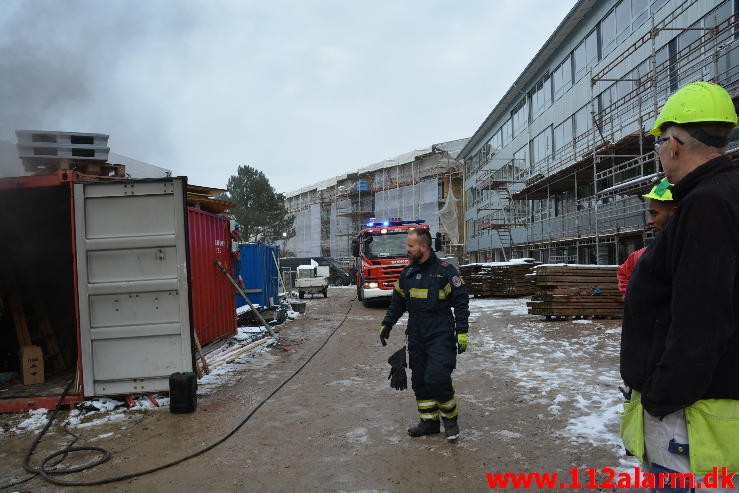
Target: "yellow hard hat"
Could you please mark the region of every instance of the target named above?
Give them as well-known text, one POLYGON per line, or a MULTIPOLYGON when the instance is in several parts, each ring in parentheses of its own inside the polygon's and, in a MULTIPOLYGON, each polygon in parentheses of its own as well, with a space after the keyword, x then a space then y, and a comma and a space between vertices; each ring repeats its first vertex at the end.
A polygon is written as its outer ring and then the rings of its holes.
POLYGON ((672 95, 666 102, 650 131, 651 135, 662 136, 661 127, 668 122, 673 122, 677 124, 708 122, 719 122, 728 123, 735 127, 737 126, 737 114, 732 99, 726 90, 719 85, 708 82, 693 82, 685 85, 672 95))
POLYGON ((651 189, 649 193, 642 195, 642 197, 666 202, 673 201, 673 197, 670 188, 672 185, 667 178, 663 178, 660 182, 651 189))

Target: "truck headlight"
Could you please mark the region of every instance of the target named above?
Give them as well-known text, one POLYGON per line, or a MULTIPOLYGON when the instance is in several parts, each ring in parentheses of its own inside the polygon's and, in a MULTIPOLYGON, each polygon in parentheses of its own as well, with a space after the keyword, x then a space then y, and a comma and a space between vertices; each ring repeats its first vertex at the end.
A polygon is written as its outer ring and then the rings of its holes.
POLYGON ((378 283, 376 282, 365 282, 364 285, 365 288, 376 288, 378 287, 378 283))

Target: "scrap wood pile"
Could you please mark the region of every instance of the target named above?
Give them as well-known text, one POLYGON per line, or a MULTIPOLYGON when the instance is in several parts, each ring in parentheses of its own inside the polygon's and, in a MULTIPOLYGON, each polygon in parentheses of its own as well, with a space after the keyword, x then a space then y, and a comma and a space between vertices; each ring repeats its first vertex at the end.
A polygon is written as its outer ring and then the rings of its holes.
POLYGON ((510 297, 531 295, 534 291, 534 285, 530 276, 534 265, 532 259, 518 259, 508 262, 477 263, 460 266, 460 273, 467 287, 468 293, 477 297, 506 296, 510 297))
POLYGON ((535 280, 536 291, 528 305, 530 314, 551 317, 586 317, 599 316, 613 318, 622 318, 623 314, 622 296, 617 287, 616 273, 618 266, 574 265, 545 265, 536 266, 533 276, 535 280))
POLYGON ((217 367, 224 364, 229 364, 250 352, 264 345, 272 345, 276 343, 275 339, 263 332, 256 332, 252 337, 241 340, 232 339, 212 348, 205 354, 201 353, 201 357, 202 373, 209 373, 210 368, 217 367))

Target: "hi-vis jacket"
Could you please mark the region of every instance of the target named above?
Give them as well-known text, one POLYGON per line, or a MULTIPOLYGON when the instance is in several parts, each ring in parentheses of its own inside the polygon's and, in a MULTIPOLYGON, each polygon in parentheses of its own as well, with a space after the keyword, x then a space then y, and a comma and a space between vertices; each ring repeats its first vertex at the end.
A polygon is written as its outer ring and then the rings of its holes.
POLYGON ((412 263, 402 271, 394 289, 390 307, 382 322, 385 326, 392 327, 406 310, 410 313, 407 332, 418 331, 425 335, 448 331, 466 333, 468 329, 469 307, 469 297, 463 282, 455 268, 446 262, 440 261, 432 251, 430 258, 422 263, 412 263))

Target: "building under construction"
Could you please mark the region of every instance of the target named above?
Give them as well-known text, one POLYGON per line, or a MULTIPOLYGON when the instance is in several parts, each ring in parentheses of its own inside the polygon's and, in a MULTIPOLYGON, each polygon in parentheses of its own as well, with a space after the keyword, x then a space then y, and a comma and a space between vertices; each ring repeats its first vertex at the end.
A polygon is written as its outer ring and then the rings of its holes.
POLYGON ((612 264, 623 261, 628 254, 642 246, 646 238, 645 204, 640 197, 662 173, 649 130, 668 96, 686 83, 701 80, 714 81, 724 86, 736 100, 739 95, 739 28, 735 12, 739 10, 739 0, 579 0, 457 156, 465 161, 465 246, 471 261, 505 260, 511 257, 533 257, 541 261, 612 264))
POLYGON ((413 151, 286 194, 286 204, 289 212, 295 215, 295 236, 287 241, 285 247, 288 252, 298 257, 322 256, 327 257, 351 257, 351 238, 357 235, 369 218, 401 217, 405 219, 425 219, 430 225, 432 233, 441 232, 448 252, 458 253, 463 232, 461 196, 462 190, 462 172, 460 163, 454 158, 467 143, 466 139, 431 145, 425 149, 413 151))

